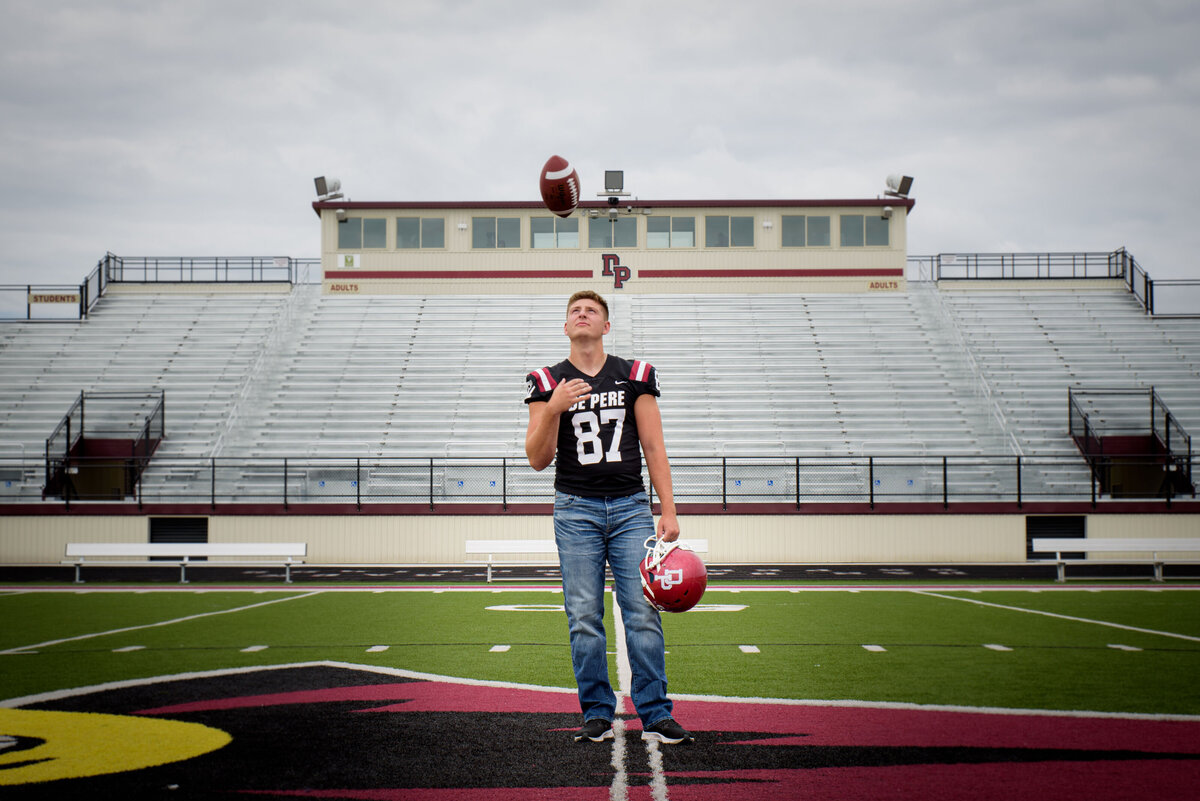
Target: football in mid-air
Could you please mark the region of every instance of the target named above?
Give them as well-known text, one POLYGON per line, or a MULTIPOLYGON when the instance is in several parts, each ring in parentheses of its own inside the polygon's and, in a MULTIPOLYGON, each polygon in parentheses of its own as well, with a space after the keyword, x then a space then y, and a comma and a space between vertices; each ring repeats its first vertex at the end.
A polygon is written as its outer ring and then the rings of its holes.
POLYGON ((560 156, 555 155, 550 157, 542 167, 539 184, 542 199, 549 210, 560 217, 568 217, 573 213, 579 202, 581 194, 578 174, 568 161, 560 156))

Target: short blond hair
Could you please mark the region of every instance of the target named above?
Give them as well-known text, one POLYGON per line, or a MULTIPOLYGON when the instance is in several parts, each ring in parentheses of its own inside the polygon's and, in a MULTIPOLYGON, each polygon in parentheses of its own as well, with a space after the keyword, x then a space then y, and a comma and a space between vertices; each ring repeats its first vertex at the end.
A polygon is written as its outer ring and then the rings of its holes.
POLYGON ((568 312, 577 301, 583 299, 588 299, 594 301, 604 310, 605 318, 608 319, 609 315, 609 308, 607 303, 604 298, 597 293, 591 290, 581 290, 573 294, 568 301, 567 308, 568 312))

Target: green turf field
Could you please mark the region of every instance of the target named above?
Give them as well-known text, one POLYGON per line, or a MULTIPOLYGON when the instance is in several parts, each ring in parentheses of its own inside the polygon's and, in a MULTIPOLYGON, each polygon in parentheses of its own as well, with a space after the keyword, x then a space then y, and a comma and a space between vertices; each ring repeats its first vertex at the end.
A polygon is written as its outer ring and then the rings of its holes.
MULTIPOLYGON (((1200 591, 1186 588, 1067 588, 927 589, 898 585, 884 589, 799 591, 771 588, 735 591, 710 586, 700 610, 664 617, 671 694, 866 701, 1167 714, 1200 714, 1200 591)), ((333 661, 398 668, 447 676, 573 688, 560 594, 528 589, 435 592, 417 587, 413 591, 333 590, 12 591, 0 595, 0 700, 127 679, 246 666, 333 661)), ((609 637, 616 677, 616 647, 609 637)))

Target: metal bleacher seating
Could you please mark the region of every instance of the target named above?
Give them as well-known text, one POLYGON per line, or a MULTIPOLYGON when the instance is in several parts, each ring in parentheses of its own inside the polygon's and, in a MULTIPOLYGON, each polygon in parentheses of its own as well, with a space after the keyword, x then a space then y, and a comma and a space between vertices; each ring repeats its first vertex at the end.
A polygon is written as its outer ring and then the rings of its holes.
POLYGON ((672 395, 663 405, 664 425, 672 435, 675 452, 709 455, 723 452, 727 443, 779 443, 791 455, 911 454, 925 449, 942 453, 992 453, 1003 446, 1003 434, 976 400, 973 378, 945 330, 929 321, 914 295, 800 295, 695 296, 682 299, 636 295, 630 301, 639 312, 632 325, 634 350, 659 367, 672 395))
POLYGON ((1122 291, 1044 291, 988 292, 944 292, 944 298, 977 361, 995 390, 998 403, 1012 422, 1023 449, 1028 454, 1062 455, 1076 452, 1066 430, 1066 393, 1068 388, 1155 388, 1187 430, 1200 430, 1200 318, 1149 318, 1134 297, 1122 291))
MULTIPOLYGON (((907 296, 807 296, 686 297, 634 296, 613 299, 611 352, 642 358, 659 366, 667 398, 662 413, 674 453, 707 456, 780 444, 790 453, 852 455, 873 447, 908 454, 914 447, 951 452, 991 451, 1003 438, 969 396, 975 391, 959 357, 922 319, 907 296)), ((560 360, 566 353, 561 299, 529 297, 384 297, 364 298, 312 297, 295 316, 294 336, 280 337, 280 352, 272 354, 223 443, 221 455, 364 456, 447 456, 449 447, 462 454, 473 441, 494 455, 521 456, 526 416, 521 401, 523 375, 532 368, 560 360)))
MULTIPOLYGON (((551 306, 557 313, 560 303, 536 299, 386 296, 359 298, 313 296, 301 305, 291 336, 284 337, 223 443, 222 455, 285 455, 319 457, 446 457, 448 446, 475 441, 492 444, 494 455, 513 455, 520 420, 524 372, 534 366, 529 360, 546 360, 556 327, 561 337, 561 318, 547 329, 544 321, 551 306)), ((311 294, 314 288, 300 286, 297 291, 311 294)))
MULTIPOLYGON (((661 371, 664 428, 672 458, 727 456, 784 457, 1072 455, 1075 447, 1066 433, 1067 386, 1153 386, 1188 430, 1200 430, 1200 320, 1148 318, 1130 295, 1118 290, 939 290, 934 284, 913 282, 905 293, 786 295, 610 295, 613 326, 608 352, 649 361, 661 371)), ((324 296, 317 285, 296 285, 288 294, 107 294, 84 322, 0 326, 0 454, 40 455, 46 438, 81 390, 166 390, 166 437, 158 456, 233 459, 439 459, 507 457, 521 463, 526 419, 523 377, 530 370, 565 358, 564 299, 557 296, 324 296)), ((197 469, 172 468, 166 460, 145 474, 148 487, 207 481, 197 469)), ((251 496, 259 484, 279 481, 278 466, 247 467, 232 490, 251 496)), ((1087 471, 1079 461, 1042 482, 1077 490, 1087 471)), ((362 480, 387 483, 408 468, 381 468, 362 480)), ((541 487, 547 479, 515 472, 517 485, 541 487)), ((309 465, 311 487, 324 486, 319 467, 309 465)))
POLYGON ((193 456, 208 455, 221 425, 233 408, 239 389, 252 379, 254 365, 288 297, 281 295, 123 295, 113 292, 96 305, 86 323, 12 323, 4 325, 2 359, 4 381, 0 383, 0 441, 21 444, 27 453, 41 454, 47 438, 81 391, 166 391, 170 435, 160 448, 160 455, 193 456))
MULTIPOLYGON (((1023 291, 954 291, 941 294, 983 375, 993 390, 993 397, 1024 454, 1037 457, 1063 457, 1060 466, 1038 470, 1043 491, 1078 492, 1091 481, 1087 470, 1073 458, 1079 454, 1067 428, 1067 389, 1155 389, 1186 430, 1200 431, 1200 318, 1148 318, 1141 305, 1126 291, 1079 291, 1027 290, 1023 291)), ((1148 426, 1148 407, 1141 418, 1148 426)))

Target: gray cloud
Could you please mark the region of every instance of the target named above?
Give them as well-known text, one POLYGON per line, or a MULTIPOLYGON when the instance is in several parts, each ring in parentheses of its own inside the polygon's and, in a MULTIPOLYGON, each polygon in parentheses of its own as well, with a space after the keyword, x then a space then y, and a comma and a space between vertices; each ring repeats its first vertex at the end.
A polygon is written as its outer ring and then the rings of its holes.
POLYGON ((909 251, 1102 250, 1126 245, 1156 277, 1200 277, 1195 261, 1200 237, 1190 219, 1191 196, 1200 176, 1191 145, 1200 126, 1200 11, 1187 1, 1127 4, 854 0, 836 4, 607 1, 599 4, 365 1, 343 7, 314 2, 182 2, 9 3, 0 37, 0 172, 7 182, 0 210, 0 281, 79 280, 106 249, 128 255, 317 255, 319 241, 310 179, 316 174, 338 174, 354 199, 535 199, 535 171, 551 152, 568 156, 581 171, 587 196, 605 168, 624 168, 629 188, 643 198, 873 197, 890 171, 916 176, 909 251))

